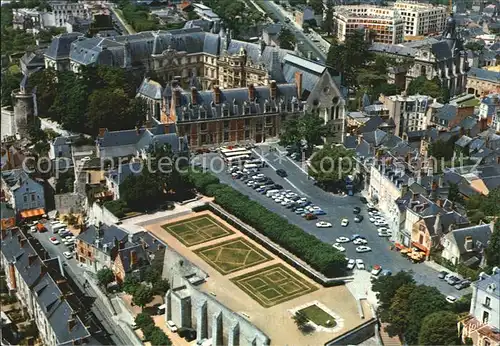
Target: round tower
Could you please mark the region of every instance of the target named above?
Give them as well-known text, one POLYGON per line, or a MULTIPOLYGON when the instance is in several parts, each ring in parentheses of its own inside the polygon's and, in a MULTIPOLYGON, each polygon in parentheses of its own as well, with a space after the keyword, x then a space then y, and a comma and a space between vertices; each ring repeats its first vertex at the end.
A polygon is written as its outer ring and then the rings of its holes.
POLYGON ((15 127, 16 133, 20 135, 21 138, 28 138, 29 128, 35 124, 36 108, 36 104, 35 98, 33 93, 27 93, 24 87, 21 86, 21 88, 13 91, 12 95, 15 127))

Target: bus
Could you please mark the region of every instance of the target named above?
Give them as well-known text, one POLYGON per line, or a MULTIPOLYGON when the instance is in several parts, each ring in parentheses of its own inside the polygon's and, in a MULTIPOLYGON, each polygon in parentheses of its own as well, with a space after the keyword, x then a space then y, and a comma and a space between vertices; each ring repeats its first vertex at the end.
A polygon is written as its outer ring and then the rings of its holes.
POLYGON ((220 153, 223 155, 227 154, 228 153, 245 152, 249 150, 243 147, 238 147, 236 148, 224 148, 220 149, 220 153))
POLYGON ((225 159, 226 163, 230 166, 241 165, 245 163, 250 157, 249 155, 238 155, 240 156, 235 156, 229 157, 225 159))
POLYGON ((259 159, 250 159, 252 160, 247 160, 245 163, 245 165, 255 165, 257 167, 263 167, 265 166, 263 161, 259 159))
POLYGON ((243 150, 245 151, 229 152, 222 154, 224 158, 228 158, 238 156, 244 155, 251 156, 252 152, 251 152, 247 150, 243 150))

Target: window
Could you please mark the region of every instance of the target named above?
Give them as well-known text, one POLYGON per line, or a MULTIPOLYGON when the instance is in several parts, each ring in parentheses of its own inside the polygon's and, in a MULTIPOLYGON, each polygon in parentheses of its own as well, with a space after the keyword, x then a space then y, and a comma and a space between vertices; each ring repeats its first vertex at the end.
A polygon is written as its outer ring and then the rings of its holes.
POLYGON ((491 301, 492 300, 488 297, 485 298, 485 303, 483 304, 487 307, 490 307, 491 301))
POLYGON ((202 146, 203 144, 207 144, 208 140, 208 136, 206 134, 202 134, 201 137, 201 142, 202 146))
POLYGON ((201 131, 206 131, 207 129, 207 123, 201 123, 200 127, 201 129, 201 131))
POLYGON ((24 202, 28 202, 28 196, 26 195, 23 196, 24 202))
POLYGON ((489 316, 489 312, 485 311, 484 310, 483 315, 482 322, 486 324, 487 322, 488 324, 489 316))
POLYGON ((32 194, 31 197, 31 201, 34 202, 35 200, 35 194, 32 194))
POLYGON ((266 120, 266 126, 271 126, 273 123, 273 118, 271 116, 267 116, 265 122, 266 120))
POLYGON ((484 339, 483 341, 483 345, 486 346, 490 346, 491 344, 489 340, 488 339, 484 339))
POLYGON ((245 140, 251 139, 250 138, 250 130, 246 130, 244 134, 245 140))
POLYGON ((229 132, 224 132, 223 136, 223 140, 225 141, 229 141, 229 132))
POLYGON ((229 116, 229 109, 225 108, 223 110, 223 116, 229 116))
POLYGON ((224 121, 223 124, 223 128, 225 129, 229 129, 230 122, 228 121, 224 121))
POLYGON ((245 119, 245 124, 244 122, 245 126, 250 126, 250 119, 245 119))

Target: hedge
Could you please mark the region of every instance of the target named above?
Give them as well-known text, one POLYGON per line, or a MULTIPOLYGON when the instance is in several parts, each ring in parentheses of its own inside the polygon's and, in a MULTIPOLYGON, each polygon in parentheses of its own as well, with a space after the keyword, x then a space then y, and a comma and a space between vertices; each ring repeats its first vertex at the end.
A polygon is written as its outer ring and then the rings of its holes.
POLYGON ((247 196, 226 185, 218 183, 218 179, 209 173, 191 173, 185 175, 186 180, 193 184, 199 192, 213 194, 215 203, 219 205, 237 218, 249 225, 278 245, 289 251, 307 263, 313 268, 328 277, 340 276, 344 274, 346 265, 345 256, 341 253, 312 235, 307 233, 297 226, 291 224, 284 218, 270 211, 255 201, 250 200, 247 196))

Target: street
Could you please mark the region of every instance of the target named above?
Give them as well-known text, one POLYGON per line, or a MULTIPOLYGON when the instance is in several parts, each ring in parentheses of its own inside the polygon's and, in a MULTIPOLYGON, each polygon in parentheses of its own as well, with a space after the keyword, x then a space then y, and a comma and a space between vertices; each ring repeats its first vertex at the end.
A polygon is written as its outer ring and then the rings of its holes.
MULTIPOLYGON (((445 295, 461 296, 472 291, 470 288, 458 290, 438 278, 438 272, 423 263, 414 264, 397 252, 389 250, 391 243, 385 238, 378 236, 376 226, 369 221, 366 206, 362 204, 358 196, 339 196, 325 191, 314 185, 314 183, 301 168, 301 164, 275 152, 269 153, 269 146, 260 146, 253 151, 257 158, 260 154, 268 163, 269 167, 261 168, 259 172, 270 178, 276 183, 303 196, 326 212, 326 215, 319 216, 317 220, 307 220, 262 194, 257 192, 238 179, 233 179, 224 169, 220 169, 221 160, 213 160, 212 166, 204 166, 216 173, 221 182, 229 185, 248 196, 270 210, 284 217, 290 222, 297 225, 309 233, 329 244, 336 243, 335 239, 341 236, 350 237, 355 233, 365 237, 372 251, 364 253, 355 253, 356 246, 352 242, 341 244, 346 250, 346 257, 354 259, 363 259, 368 270, 374 265, 378 264, 394 273, 403 270, 410 271, 418 283, 436 287, 445 295), (356 206, 361 208, 361 214, 365 219, 360 223, 355 224, 353 210, 356 206), (315 224, 319 221, 326 221, 332 223, 333 228, 317 228, 315 224), (275 169, 284 169, 288 174, 287 178, 281 178, 275 173, 275 169), (339 224, 343 218, 349 219, 348 227, 343 227, 339 224)), ((204 154, 206 163, 217 154, 204 154)), ((199 157, 194 161, 202 159, 199 157)))
POLYGON ((285 20, 285 16, 283 13, 273 1, 263 1, 258 4, 267 12, 271 13, 277 17, 282 25, 287 26, 294 35, 296 37, 296 41, 299 46, 299 50, 307 57, 308 52, 312 52, 312 59, 316 60, 318 57, 321 62, 325 62, 326 56, 315 44, 312 40, 308 37, 292 23, 286 24, 285 20), (302 44, 299 43, 302 42, 302 44))
MULTIPOLYGON (((105 329, 108 335, 112 340, 114 345, 126 345, 129 343, 120 337, 123 332, 119 326, 113 321, 113 317, 109 314, 107 308, 100 303, 99 299, 96 298, 89 285, 84 286, 84 269, 80 266, 78 264, 75 258, 67 260, 62 253, 69 250, 62 242, 58 245, 52 244, 49 240, 50 237, 54 236, 50 228, 50 224, 46 224, 48 231, 43 233, 32 233, 33 237, 37 239, 49 254, 53 258, 58 256, 63 265, 64 271, 76 285, 78 287, 74 287, 75 293, 84 291, 86 296, 95 298, 91 308, 90 308, 100 323, 105 329)), ((60 242, 61 238, 57 235, 55 235, 60 242)))

